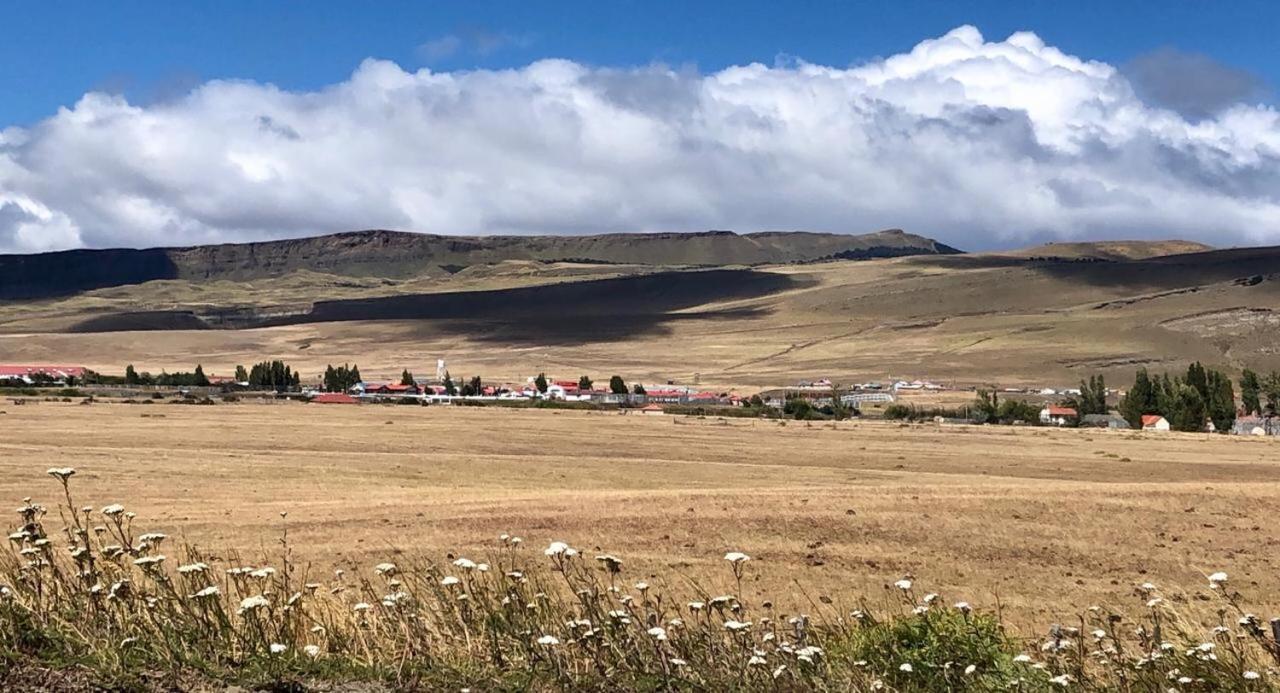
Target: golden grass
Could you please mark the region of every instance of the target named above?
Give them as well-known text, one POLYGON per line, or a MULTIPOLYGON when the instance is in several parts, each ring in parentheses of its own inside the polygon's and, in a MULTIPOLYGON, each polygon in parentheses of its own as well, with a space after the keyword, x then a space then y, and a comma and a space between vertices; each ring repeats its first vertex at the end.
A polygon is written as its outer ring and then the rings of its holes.
POLYGON ((887 424, 878 422, 812 423, 627 416, 606 413, 431 407, 230 404, 213 406, 95 404, 83 406, 44 402, 25 406, 0 405, 0 494, 13 504, 42 488, 48 466, 76 467, 77 499, 96 506, 125 501, 148 529, 187 537, 209 551, 271 551, 286 510, 288 527, 298 557, 319 567, 366 566, 398 549, 441 558, 449 552, 477 552, 504 531, 520 535, 536 547, 557 539, 623 556, 630 578, 719 575, 723 552, 742 549, 754 558, 745 597, 804 600, 797 583, 811 596, 873 593, 906 573, 950 597, 989 605, 999 599, 1014 624, 1039 625, 1071 617, 1094 603, 1130 604, 1135 582, 1152 581, 1167 591, 1205 592, 1205 574, 1225 569, 1255 608, 1280 608, 1280 576, 1273 561, 1280 528, 1280 491, 1274 441, 1193 435, 887 424))

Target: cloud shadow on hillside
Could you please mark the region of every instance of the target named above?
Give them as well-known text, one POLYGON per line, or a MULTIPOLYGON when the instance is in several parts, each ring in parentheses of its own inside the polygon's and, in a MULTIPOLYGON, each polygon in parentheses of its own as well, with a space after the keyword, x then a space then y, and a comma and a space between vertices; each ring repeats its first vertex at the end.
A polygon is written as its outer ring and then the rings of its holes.
MULTIPOLYGON (((492 343, 565 345, 622 340, 642 334, 668 334, 674 321, 743 319, 763 315, 764 309, 749 307, 686 312, 704 305, 764 297, 800 287, 805 283, 789 275, 751 269, 717 269, 697 271, 678 271, 489 291, 445 292, 317 302, 307 314, 257 316, 243 313, 199 317, 190 312, 176 311, 99 315, 72 326, 71 332, 109 332, 131 330, 211 329, 214 323, 222 329, 244 329, 331 322, 368 321, 421 321, 422 337, 443 332, 492 343)), ((376 338, 378 328, 370 326, 371 337, 376 338)))

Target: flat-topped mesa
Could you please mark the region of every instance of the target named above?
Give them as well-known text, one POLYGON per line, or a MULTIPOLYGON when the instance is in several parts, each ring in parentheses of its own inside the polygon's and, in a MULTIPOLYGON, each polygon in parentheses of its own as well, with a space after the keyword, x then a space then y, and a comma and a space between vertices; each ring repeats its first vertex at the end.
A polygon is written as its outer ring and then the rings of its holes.
POLYGON ((721 230, 690 233, 616 233, 593 235, 493 236, 446 236, 386 230, 365 230, 312 237, 248 243, 145 249, 76 250, 28 255, 0 255, 0 299, 37 298, 73 294, 81 291, 167 279, 185 279, 195 281, 242 280, 282 276, 301 269, 351 277, 409 278, 437 268, 459 268, 510 261, 563 262, 691 267, 781 264, 829 259, 865 259, 914 255, 950 254, 960 252, 935 240, 896 230, 857 235, 804 232, 768 232, 744 234, 721 230))

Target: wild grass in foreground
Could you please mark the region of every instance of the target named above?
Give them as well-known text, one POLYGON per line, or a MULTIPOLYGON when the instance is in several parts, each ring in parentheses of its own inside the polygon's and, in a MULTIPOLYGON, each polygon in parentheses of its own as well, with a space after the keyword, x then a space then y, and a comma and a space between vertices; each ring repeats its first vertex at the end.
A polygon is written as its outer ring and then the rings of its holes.
POLYGON ((918 591, 909 576, 886 588, 898 607, 840 609, 824 598, 813 603, 812 613, 784 613, 768 601, 750 603, 739 595, 751 558, 740 552, 727 553, 721 587, 666 590, 626 579, 624 560, 611 555, 584 555, 562 541, 531 551, 519 537, 502 536, 484 560, 456 556, 443 563, 398 560, 319 579, 293 561, 286 533, 278 556, 269 562, 214 558, 191 546, 172 547, 163 534, 136 530, 134 515, 118 504, 80 507, 73 498, 70 467, 48 470, 61 484, 56 528, 46 507, 25 498, 8 550, 0 553, 0 684, 9 689, 31 682, 34 671, 71 678, 41 680, 116 688, 187 688, 235 684, 282 689, 360 682, 386 689, 459 690, 996 690, 1031 691, 1071 689, 1137 691, 1280 690, 1280 619, 1266 623, 1244 610, 1225 573, 1209 576, 1213 608, 1193 613, 1179 594, 1166 598, 1150 583, 1135 588, 1144 604, 1138 619, 1096 606, 1070 626, 1053 625, 1045 638, 1023 640, 1008 632, 996 615, 918 591))

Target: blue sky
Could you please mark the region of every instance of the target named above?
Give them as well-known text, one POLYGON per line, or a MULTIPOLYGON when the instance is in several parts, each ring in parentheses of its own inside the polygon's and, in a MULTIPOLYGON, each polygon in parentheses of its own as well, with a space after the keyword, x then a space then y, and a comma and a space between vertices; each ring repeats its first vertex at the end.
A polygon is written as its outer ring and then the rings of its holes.
POLYGON ((1182 238, 1220 245, 1280 244, 1280 64, 1274 47, 1280 7, 1276 0, 1126 2, 1085 0, 836 2, 245 2, 67 2, 15 5, 0 28, 0 253, 87 247, 138 247, 260 240, 373 228, 452 234, 807 230, 850 234, 900 227, 971 251, 1059 240, 1182 238))
POLYGON ((97 89, 123 93, 137 101, 164 99, 207 79, 234 78, 270 82, 287 89, 313 89, 342 80, 366 57, 389 58, 407 69, 425 66, 440 70, 518 66, 542 57, 559 57, 594 65, 617 66, 661 62, 712 71, 730 65, 794 56, 825 65, 843 66, 906 50, 925 37, 939 35, 961 24, 975 24, 988 38, 1000 39, 1017 30, 1030 30, 1066 52, 1119 65, 1163 46, 1201 54, 1256 75, 1271 85, 1280 84, 1276 29, 1280 26, 1280 3, 1269 0, 1124 2, 1091 0, 835 2, 720 1, 710 2, 411 2, 346 3, 221 1, 208 3, 163 1, 24 3, 0 34, 0 125, 29 124, 97 89))

